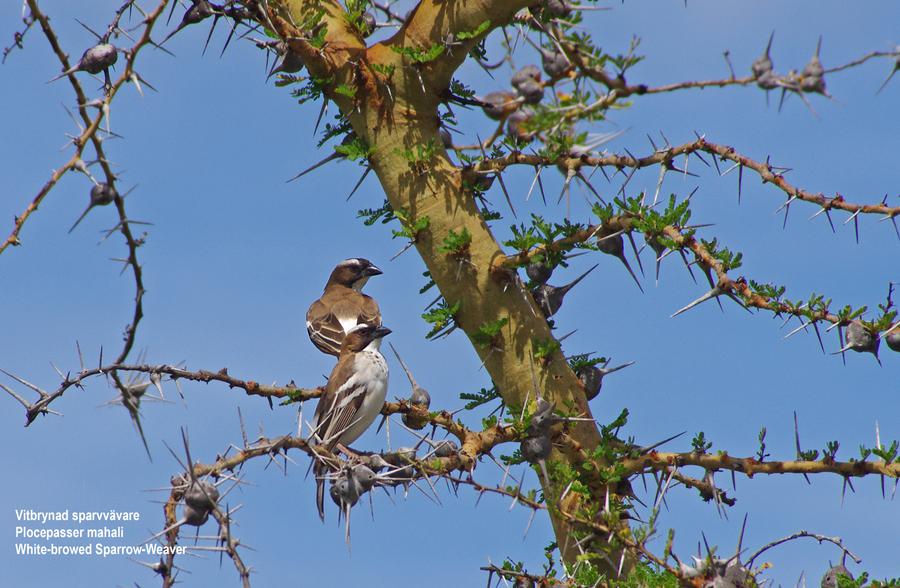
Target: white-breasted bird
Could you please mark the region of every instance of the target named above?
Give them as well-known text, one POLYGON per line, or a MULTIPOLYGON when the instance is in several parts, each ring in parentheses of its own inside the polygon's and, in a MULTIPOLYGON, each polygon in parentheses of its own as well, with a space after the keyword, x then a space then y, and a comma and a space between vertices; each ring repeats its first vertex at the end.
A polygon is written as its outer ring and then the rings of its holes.
MULTIPOLYGON (((388 384, 388 369, 385 359, 378 350, 378 344, 382 338, 391 332, 388 328, 378 325, 364 323, 352 327, 343 339, 338 362, 332 371, 315 411, 314 427, 311 439, 331 451, 340 444, 345 447, 359 438, 374 421, 384 405, 388 384)), ((328 467, 316 460, 314 469, 317 479, 317 506, 320 518, 324 519, 324 476, 328 467)))
POLYGON ((364 323, 379 326, 382 320, 379 307, 375 300, 361 291, 369 278, 383 273, 379 268, 365 258, 351 258, 340 262, 331 273, 321 297, 312 303, 306 315, 306 324, 309 336, 314 345, 324 353, 339 357, 342 342, 346 333, 356 325, 364 323))

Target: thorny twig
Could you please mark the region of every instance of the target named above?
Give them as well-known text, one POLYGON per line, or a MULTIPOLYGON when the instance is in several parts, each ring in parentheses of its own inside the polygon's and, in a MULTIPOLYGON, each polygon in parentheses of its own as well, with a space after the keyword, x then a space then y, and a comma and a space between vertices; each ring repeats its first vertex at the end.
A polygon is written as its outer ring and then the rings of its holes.
MULTIPOLYGON (((0 253, 10 246, 20 244, 19 235, 25 222, 35 211, 65 173, 84 166, 82 155, 88 143, 92 144, 97 161, 103 170, 106 184, 114 188, 118 177, 112 170, 99 133, 103 119, 107 117, 111 103, 120 88, 128 81, 140 85, 140 77, 135 70, 135 62, 138 54, 142 48, 152 43, 151 33, 158 17, 162 14, 167 1, 163 0, 151 12, 145 13, 142 21, 143 31, 140 37, 130 48, 123 51, 126 57, 124 71, 115 81, 106 86, 103 98, 93 101, 89 101, 75 73, 70 73, 67 77, 75 94, 78 113, 83 125, 81 133, 71 140, 76 151, 63 166, 55 170, 47 181, 23 212, 15 218, 13 230, 4 242, 0 244, 0 253), (97 112, 92 118, 88 108, 97 107, 97 112)), ((134 345, 137 327, 143 316, 143 296, 145 291, 143 283, 142 269, 137 257, 137 250, 143 242, 143 238, 137 238, 132 231, 132 222, 128 219, 123 198, 117 195, 114 201, 119 218, 116 228, 124 237, 129 252, 124 262, 131 268, 135 283, 135 296, 133 316, 125 331, 124 343, 116 363, 124 362, 134 345)), ((48 18, 41 10, 36 0, 26 0, 31 17, 40 24, 43 33, 65 72, 70 69, 70 63, 48 18)), ((127 0, 117 12, 103 39, 119 32, 119 21, 125 10, 133 4, 133 0, 127 0)), ((122 382, 115 382, 121 388, 122 382)))

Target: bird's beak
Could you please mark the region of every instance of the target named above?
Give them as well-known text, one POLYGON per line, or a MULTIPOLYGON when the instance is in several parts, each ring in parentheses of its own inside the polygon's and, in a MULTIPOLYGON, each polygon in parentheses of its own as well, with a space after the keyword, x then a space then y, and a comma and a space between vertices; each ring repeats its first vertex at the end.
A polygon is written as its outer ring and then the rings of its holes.
POLYGON ((374 335, 376 339, 381 338, 391 333, 391 329, 386 327, 380 326, 374 330, 374 335))
POLYGON ((382 270, 376 266, 372 264, 363 270, 363 276, 369 277, 383 274, 382 270))

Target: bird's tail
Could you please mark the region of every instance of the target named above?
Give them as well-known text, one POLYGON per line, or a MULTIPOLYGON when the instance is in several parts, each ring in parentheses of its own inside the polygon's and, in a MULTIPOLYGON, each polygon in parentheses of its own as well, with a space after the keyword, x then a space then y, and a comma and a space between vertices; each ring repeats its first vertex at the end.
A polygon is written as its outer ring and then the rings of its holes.
POLYGON ((323 524, 325 520, 324 502, 325 482, 323 475, 326 473, 326 468, 320 462, 316 461, 313 466, 313 471, 316 478, 316 504, 319 516, 323 524))

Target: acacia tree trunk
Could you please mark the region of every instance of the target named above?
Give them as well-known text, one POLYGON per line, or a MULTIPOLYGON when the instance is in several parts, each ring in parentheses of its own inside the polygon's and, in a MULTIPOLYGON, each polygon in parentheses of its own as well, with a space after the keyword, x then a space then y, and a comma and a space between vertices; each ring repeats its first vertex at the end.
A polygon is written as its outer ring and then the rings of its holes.
MULTIPOLYGON (((483 219, 471 191, 464 188, 463 170, 450 161, 439 136, 438 106, 454 73, 474 45, 496 27, 509 23, 515 14, 534 0, 475 1, 453 0, 423 0, 403 28, 388 41, 367 47, 343 15, 343 7, 332 1, 289 0, 269 14, 279 36, 290 41, 291 49, 300 54, 312 75, 325 81, 324 92, 350 121, 354 132, 374 150, 368 158, 394 211, 406 210, 410 224, 427 215, 430 226, 416 235, 416 247, 446 302, 461 304, 455 322, 466 333, 508 407, 534 402, 533 373, 544 397, 560 406, 573 406, 581 415, 592 418, 583 390, 561 351, 556 350, 544 361, 533 360, 535 343, 554 339, 549 326, 522 282, 510 270, 494 269, 492 263, 504 252, 483 219), (446 51, 433 61, 415 65, 394 48, 426 50, 461 32, 474 31, 487 20, 491 25, 475 38, 446 51), (291 23, 309 22, 318 8, 327 11, 321 21, 327 25, 326 43, 319 51, 303 40, 304 33, 291 23), (504 318, 509 319, 502 331, 501 351, 479 346, 472 339, 480 325, 504 318), (467 256, 451 255, 439 249, 449 232, 461 233, 464 229, 472 236, 467 256), (412 161, 404 152, 428 145, 434 146, 433 156, 423 161, 412 161), (354 97, 333 91, 339 84, 353 89, 354 97), (389 77, 380 73, 393 70, 389 77)), ((576 553, 569 524, 554 507, 563 488, 543 487, 551 519, 564 560, 574 564, 576 553)), ((570 424, 567 435, 587 451, 597 446, 601 437, 593 421, 581 421, 570 424)), ((552 458, 578 467, 576 455, 555 450, 552 458)))

